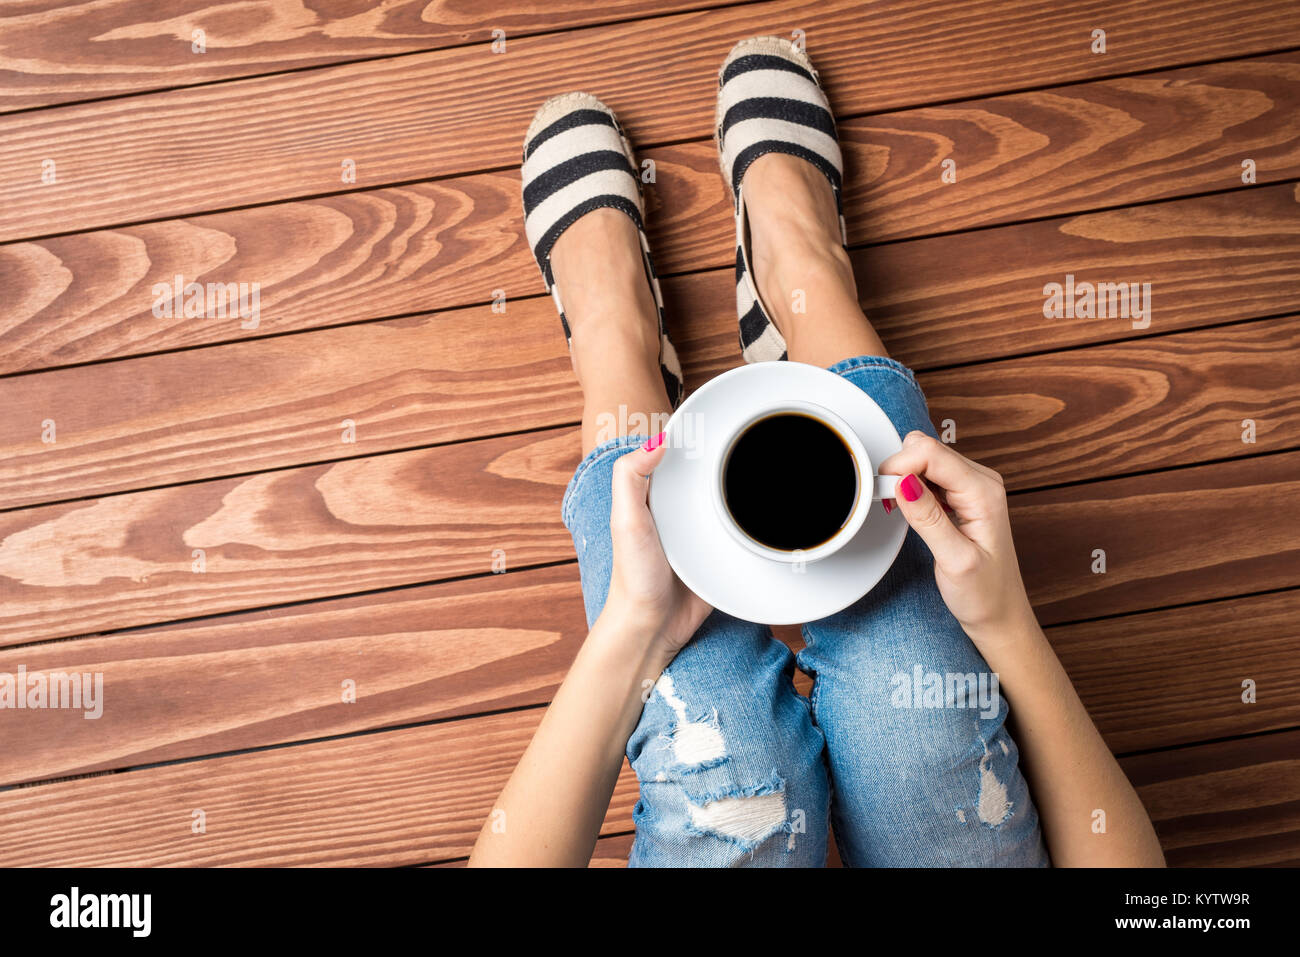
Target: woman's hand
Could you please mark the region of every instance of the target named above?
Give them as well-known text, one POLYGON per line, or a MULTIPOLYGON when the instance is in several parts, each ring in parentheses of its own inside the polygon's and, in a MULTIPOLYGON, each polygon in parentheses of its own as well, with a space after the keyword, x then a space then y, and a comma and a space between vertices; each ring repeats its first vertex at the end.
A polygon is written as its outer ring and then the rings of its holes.
POLYGON ((1019 570, 1013 544, 1003 480, 995 471, 973 462, 919 430, 907 434, 902 450, 879 464, 881 474, 903 474, 896 503, 908 523, 927 544, 934 555, 936 582, 946 605, 977 646, 1036 626, 1019 570), (952 511, 951 520, 936 495, 928 485, 941 490, 952 511))
POLYGON ((614 465, 610 526, 613 550, 613 566, 610 588, 601 618, 611 615, 634 633, 658 642, 671 657, 687 643, 712 609, 679 580, 666 559, 647 502, 649 476, 665 455, 662 432, 639 449, 622 456, 614 465))
POLYGON ((903 449, 880 464, 882 474, 904 474, 896 502, 908 522, 934 553, 936 580, 945 603, 999 678, 1000 685, 1015 703, 1021 764, 1041 818, 1044 837, 1055 866, 1164 866, 1161 846, 1144 806, 1093 723, 1032 613, 1014 551, 1002 477, 917 430, 905 437, 903 449), (1108 831, 1100 836, 1089 824, 1099 807, 1107 810, 1108 831), (934 491, 941 491, 953 512, 951 521, 934 491))

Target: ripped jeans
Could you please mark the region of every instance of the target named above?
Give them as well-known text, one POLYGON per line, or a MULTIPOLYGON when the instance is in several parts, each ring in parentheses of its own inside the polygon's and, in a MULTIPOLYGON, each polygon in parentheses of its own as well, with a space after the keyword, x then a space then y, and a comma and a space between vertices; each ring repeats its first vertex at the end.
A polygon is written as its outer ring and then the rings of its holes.
MULTIPOLYGON (((811 699, 796 692, 792 680, 797 658, 764 627, 714 611, 661 676, 628 743, 627 756, 640 782, 630 866, 823 866, 831 824, 841 859, 848 866, 1048 866, 1037 813, 1019 768, 1017 747, 1005 728, 1008 711, 987 665, 945 606, 935 585, 932 556, 911 531, 890 571, 867 595, 835 615, 805 625, 797 666, 815 678, 811 699)), ((646 441, 644 436, 627 436, 596 447, 580 464, 564 495, 563 516, 577 550, 588 622, 593 624, 605 601, 613 563, 609 527, 612 465, 619 456, 646 441)), ((934 435, 924 398, 910 370, 890 358, 860 356, 830 367, 876 400, 902 435, 916 428, 934 435)))

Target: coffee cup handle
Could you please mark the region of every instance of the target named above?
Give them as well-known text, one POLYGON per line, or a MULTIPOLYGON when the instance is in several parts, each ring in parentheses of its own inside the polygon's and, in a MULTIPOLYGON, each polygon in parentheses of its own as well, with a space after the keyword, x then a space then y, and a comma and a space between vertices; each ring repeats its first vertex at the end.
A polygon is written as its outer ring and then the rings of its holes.
POLYGON ((873 497, 874 501, 889 499, 896 499, 898 486, 901 476, 893 475, 877 475, 874 482, 873 497))

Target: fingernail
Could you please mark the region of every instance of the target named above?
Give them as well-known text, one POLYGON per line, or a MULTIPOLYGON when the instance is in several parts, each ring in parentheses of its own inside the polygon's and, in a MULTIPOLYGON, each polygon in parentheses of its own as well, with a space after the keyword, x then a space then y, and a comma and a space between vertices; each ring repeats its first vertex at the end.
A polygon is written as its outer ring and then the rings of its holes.
POLYGON ((886 513, 887 514, 891 514, 895 506, 892 500, 886 499, 882 499, 882 505, 886 513))
POLYGON ((647 441, 643 447, 644 451, 652 451, 656 449, 663 443, 664 433, 662 431, 647 441))
POLYGON ((899 489, 900 493, 905 500, 909 502, 916 502, 922 495, 924 490, 920 481, 915 475, 909 474, 902 479, 899 484, 899 489))

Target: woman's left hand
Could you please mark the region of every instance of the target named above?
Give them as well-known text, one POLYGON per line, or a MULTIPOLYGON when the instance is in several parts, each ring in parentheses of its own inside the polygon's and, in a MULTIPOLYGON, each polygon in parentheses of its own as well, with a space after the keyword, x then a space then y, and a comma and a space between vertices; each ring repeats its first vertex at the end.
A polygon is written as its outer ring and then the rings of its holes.
POLYGON ((602 616, 612 615, 636 633, 656 642, 670 655, 675 655, 690 639, 712 609, 680 581, 666 559, 647 501, 650 475, 666 453, 661 432, 641 448, 622 456, 614 465, 610 525, 613 550, 613 566, 610 588, 602 616))

